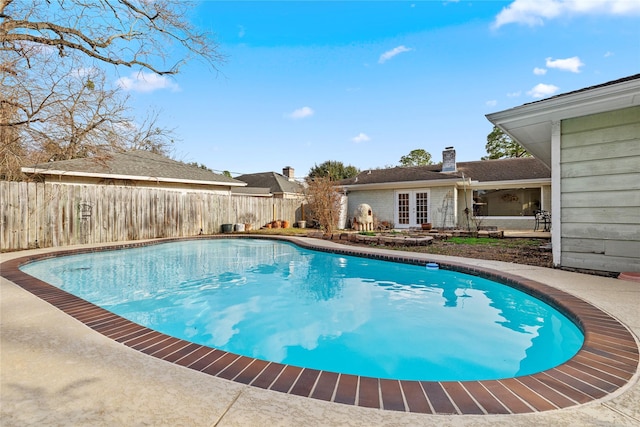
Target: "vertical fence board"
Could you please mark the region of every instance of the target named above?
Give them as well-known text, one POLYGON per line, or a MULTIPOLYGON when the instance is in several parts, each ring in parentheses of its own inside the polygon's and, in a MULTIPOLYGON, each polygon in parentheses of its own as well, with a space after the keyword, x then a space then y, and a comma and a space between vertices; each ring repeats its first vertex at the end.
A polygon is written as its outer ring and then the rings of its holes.
POLYGON ((277 199, 270 197, 256 197, 217 192, 194 192, 165 189, 130 187, 110 185, 77 185, 52 182, 34 183, 0 181, 0 250, 4 251, 25 249, 37 246, 42 247, 63 246, 88 243, 99 243, 152 238, 194 236, 200 233, 207 234, 220 233, 222 224, 251 222, 254 227, 258 228, 275 219, 286 220, 292 224, 299 219, 301 199, 277 199))

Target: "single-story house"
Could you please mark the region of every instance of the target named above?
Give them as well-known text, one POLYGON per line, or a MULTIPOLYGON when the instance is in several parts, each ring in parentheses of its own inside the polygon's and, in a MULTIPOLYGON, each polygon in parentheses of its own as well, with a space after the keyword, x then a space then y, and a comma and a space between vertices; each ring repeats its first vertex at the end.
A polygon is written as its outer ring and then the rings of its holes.
POLYGON ((265 172, 249 174, 243 174, 234 178, 247 184, 246 188, 233 190, 236 194, 250 194, 256 196, 260 196, 271 195, 275 198, 281 198, 285 199, 292 198, 300 198, 304 192, 304 186, 294 179, 294 169, 288 166, 283 168, 283 173, 271 172, 265 172))
POLYGON ((359 204, 369 204, 378 222, 385 221, 398 229, 417 227, 424 223, 431 223, 433 228, 457 228, 474 230, 485 227, 496 227, 502 229, 533 229, 535 224, 534 213, 540 210, 551 211, 551 174, 549 168, 533 157, 463 162, 456 162, 456 152, 451 146, 443 151, 443 163, 436 165, 389 168, 363 171, 355 177, 340 182, 348 198, 347 209, 350 217, 359 204))
POLYGON ((178 190, 196 190, 217 191, 229 193, 232 188, 245 187, 246 183, 193 165, 189 165, 149 151, 136 150, 127 152, 115 153, 99 158, 86 158, 51 162, 39 164, 22 168, 22 172, 31 176, 36 176, 45 181, 72 184, 92 184, 129 186, 159 188, 178 190))
POLYGON ((88 158, 44 163, 22 168, 23 172, 31 176, 31 182, 9 183, 3 187, 2 214, 3 235, 10 235, 12 239, 3 239, 3 248, 16 249, 38 246, 60 246, 84 243, 96 243, 164 237, 185 237, 259 226, 278 218, 293 223, 300 219, 301 200, 274 197, 269 188, 254 188, 245 194, 234 190, 247 188, 247 183, 197 166, 186 164, 145 150, 109 154, 98 159, 88 158))
POLYGON ((556 96, 503 111, 487 115, 489 120, 522 145, 551 170, 552 240, 554 265, 565 267, 616 272, 640 272, 640 74, 556 96))

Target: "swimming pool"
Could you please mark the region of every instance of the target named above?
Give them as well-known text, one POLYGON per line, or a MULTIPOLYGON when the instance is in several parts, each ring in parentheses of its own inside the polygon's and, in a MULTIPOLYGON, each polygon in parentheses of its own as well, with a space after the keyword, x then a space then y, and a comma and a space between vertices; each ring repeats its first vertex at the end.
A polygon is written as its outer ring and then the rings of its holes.
MULTIPOLYGON (((112 341, 142 354, 213 377, 251 386, 255 388, 336 403, 370 408, 428 414, 519 414, 567 408, 605 398, 628 387, 638 370, 639 352, 634 335, 614 317, 578 297, 545 283, 545 276, 555 274, 552 270, 532 268, 530 276, 540 274, 540 281, 487 267, 494 263, 436 257, 450 269, 490 278, 527 292, 559 308, 579 324, 585 335, 583 346, 573 358, 554 368, 536 374, 498 380, 433 382, 384 379, 350 375, 299 367, 242 356, 172 337, 134 323, 21 271, 21 267, 35 261, 69 255, 150 246, 172 241, 191 240, 195 238, 183 238, 127 242, 108 245, 89 245, 72 248, 53 248, 26 252, 22 255, 11 256, 0 264, 0 275, 10 283, 18 286, 112 341)), ((301 247, 343 255, 349 255, 419 265, 434 261, 430 255, 340 245, 319 239, 265 235, 264 239, 290 241, 301 247)), ((225 235, 203 237, 194 239, 230 238, 225 235)))
POLYGON ((426 269, 423 265, 410 265, 366 258, 324 253, 301 248, 290 243, 260 239, 230 239, 174 242, 150 247, 61 257, 24 265, 24 271, 139 324, 172 336, 237 354, 295 366, 362 376, 406 380, 451 381, 488 380, 533 374, 556 366, 571 358, 581 347, 584 338, 578 327, 557 310, 521 291, 483 278, 454 271, 426 269))

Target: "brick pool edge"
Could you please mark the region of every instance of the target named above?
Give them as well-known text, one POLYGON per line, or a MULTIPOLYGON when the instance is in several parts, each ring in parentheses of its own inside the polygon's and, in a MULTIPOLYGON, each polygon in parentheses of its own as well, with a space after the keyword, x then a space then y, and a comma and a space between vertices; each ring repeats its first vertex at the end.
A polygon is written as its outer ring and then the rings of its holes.
MULTIPOLYGON (((485 277, 527 292, 557 308, 580 326, 585 336, 584 345, 574 357, 557 367, 531 375, 505 379, 480 381, 411 381, 370 378, 297 367, 246 357, 171 337, 134 323, 22 272, 18 267, 32 261, 59 256, 145 246, 194 238, 156 240, 98 247, 56 251, 44 254, 21 257, 1 263, 0 268, 2 276, 54 306, 105 336, 148 355, 211 375, 260 388, 343 404, 397 411, 432 414, 518 414, 566 408, 601 399, 625 386, 637 372, 639 360, 637 343, 628 329, 614 318, 581 299, 542 283, 499 271, 456 263, 438 262, 444 268, 485 277)), ((312 240, 305 241, 281 236, 223 236, 199 236, 204 239, 219 238, 262 238, 288 241, 302 247, 320 251, 422 265, 430 262, 409 253, 387 254, 376 253, 353 246, 333 247, 314 245, 312 240)))

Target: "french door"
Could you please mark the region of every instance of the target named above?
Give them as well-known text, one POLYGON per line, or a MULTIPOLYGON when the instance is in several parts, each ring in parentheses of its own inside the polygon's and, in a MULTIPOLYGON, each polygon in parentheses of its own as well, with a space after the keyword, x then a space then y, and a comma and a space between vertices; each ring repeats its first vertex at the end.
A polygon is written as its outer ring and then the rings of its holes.
POLYGON ((428 190, 419 190, 415 191, 396 191, 395 224, 396 228, 403 228, 416 227, 429 222, 429 194, 428 190))

